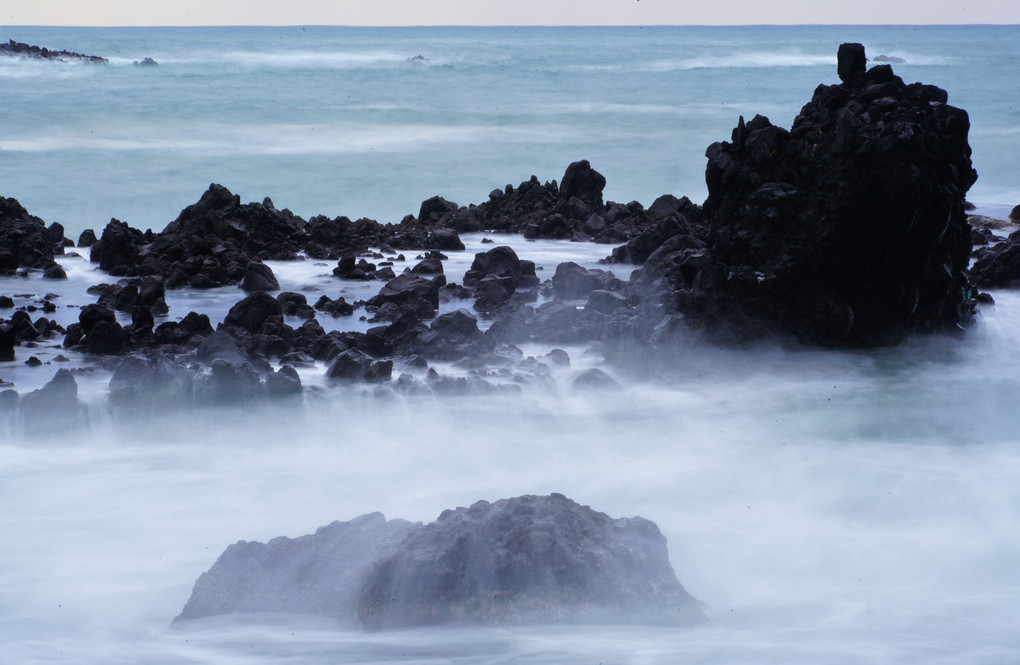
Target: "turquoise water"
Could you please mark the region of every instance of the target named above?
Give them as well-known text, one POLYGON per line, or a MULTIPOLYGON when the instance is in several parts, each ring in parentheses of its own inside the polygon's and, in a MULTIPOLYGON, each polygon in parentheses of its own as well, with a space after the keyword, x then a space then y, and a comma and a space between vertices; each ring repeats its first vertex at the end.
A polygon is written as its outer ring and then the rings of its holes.
POLYGON ((974 159, 980 178, 970 197, 980 203, 1020 204, 1020 165, 1014 155, 1020 109, 1016 72, 1020 66, 1020 27, 463 28, 395 29, 322 28, 86 29, 8 27, 0 37, 109 57, 108 67, 0 61, 0 89, 6 104, 0 120, 0 194, 17 198, 33 213, 77 232, 117 217, 138 226, 160 229, 214 181, 253 201, 268 197, 302 215, 327 214, 397 221, 435 193, 463 204, 485 200, 490 190, 537 175, 542 180, 558 179, 569 162, 586 157, 608 178, 607 198, 647 204, 665 192, 704 200, 704 148, 728 137, 739 115, 767 114, 775 123, 788 127, 819 82, 836 82, 835 53, 841 41, 861 41, 872 57, 884 54, 907 60, 893 67, 902 78, 941 85, 972 116, 974 159), (153 69, 131 66, 146 56, 161 64, 153 69), (409 65, 404 61, 421 54, 432 66, 409 65))

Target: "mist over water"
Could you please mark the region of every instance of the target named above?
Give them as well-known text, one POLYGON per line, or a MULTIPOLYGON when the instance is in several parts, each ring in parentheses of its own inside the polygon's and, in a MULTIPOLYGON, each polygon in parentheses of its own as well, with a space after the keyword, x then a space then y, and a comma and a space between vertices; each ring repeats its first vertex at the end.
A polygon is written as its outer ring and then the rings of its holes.
MULTIPOLYGON (((695 339, 656 354, 636 348, 616 365, 581 347, 566 347, 572 362, 511 396, 411 397, 376 388, 327 386, 323 366, 302 370, 305 395, 287 403, 137 413, 108 409, 106 369, 75 377, 89 409, 89 425, 40 435, 0 416, 0 659, 18 663, 837 663, 1007 663, 1020 654, 1020 445, 1020 296, 1003 290, 966 336, 910 340, 900 347, 867 352, 776 349, 721 351, 695 339), (541 626, 365 632, 339 630, 326 619, 288 616, 211 618, 170 629, 197 579, 230 543, 300 535, 371 511, 427 523, 449 508, 518 495, 558 492, 614 517, 640 515, 655 522, 667 538, 676 576, 703 605, 711 624, 684 629, 632 626, 541 626), (577 392, 571 380, 596 365, 625 386, 622 393, 577 392)), ((1016 29, 879 29, 508 30, 107 30, 16 29, 15 39, 112 56, 108 69, 0 66, 0 85, 22 101, 2 122, 0 182, 34 214, 67 224, 69 237, 112 216, 160 229, 216 180, 254 201, 268 195, 300 214, 366 214, 393 222, 435 193, 466 204, 511 181, 558 178, 568 162, 585 156, 609 179, 608 198, 649 202, 664 192, 703 198, 703 149, 728 135, 738 115, 762 112, 786 127, 817 83, 835 81, 835 44, 855 37, 910 64, 893 66, 903 78, 941 84, 971 115, 979 185, 971 198, 986 203, 1020 203, 1015 157, 1003 133, 1015 124, 1003 96, 1014 86, 1016 29), (435 67, 409 71, 402 60, 420 53, 435 67), (129 65, 148 54, 162 64, 150 74, 129 65)), ((92 282, 107 281, 84 257, 60 259, 70 279, 58 285, 37 278, 0 278, 2 294, 61 293, 56 319, 73 322, 92 282)), ((544 280, 565 259, 592 266, 610 247, 493 236, 536 263, 544 280)), ((312 284, 331 297, 364 298, 380 286, 343 284, 330 275, 332 264, 305 261, 271 264, 285 291, 312 284)), ((218 322, 241 293, 226 289, 167 292, 173 318, 198 310, 218 322)), ((24 394, 51 379, 60 349, 44 345, 30 351, 51 365, 0 365, 0 376, 24 394)), ((482 244, 480 233, 444 263, 457 282, 482 244)), ((355 328, 369 323, 320 317, 322 325, 355 328)), ((532 344, 521 349, 538 359, 550 348, 532 344)), ((78 367, 92 363, 65 351, 78 367)))

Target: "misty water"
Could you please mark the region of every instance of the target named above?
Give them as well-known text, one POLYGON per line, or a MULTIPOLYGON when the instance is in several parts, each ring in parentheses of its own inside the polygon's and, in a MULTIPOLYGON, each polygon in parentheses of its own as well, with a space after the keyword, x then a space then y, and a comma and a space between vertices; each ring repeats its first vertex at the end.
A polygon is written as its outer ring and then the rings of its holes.
MULTIPOLYGON (((323 386, 322 367, 303 371, 312 388, 297 402, 159 413, 112 413, 105 405, 103 372, 79 377, 82 397, 91 404, 89 425, 76 431, 36 436, 8 421, 0 451, 0 561, 0 628, 11 662, 531 662, 819 662, 1007 662, 1016 651, 1017 566, 1020 562, 1020 454, 1017 447, 1020 298, 1004 291, 964 338, 916 339, 899 348, 868 352, 793 351, 768 348, 739 352, 715 350, 697 341, 622 368, 570 346, 571 366, 554 370, 550 383, 527 386, 518 397, 405 397, 384 390, 323 386), (704 603, 711 625, 682 629, 600 626, 435 629, 364 633, 338 630, 326 620, 295 617, 217 618, 169 629, 197 578, 230 542, 307 534, 324 524, 378 510, 389 516, 429 522, 446 508, 523 494, 557 492, 614 516, 642 515, 656 522, 668 539, 673 566, 684 586, 704 603), (575 392, 570 381, 583 367, 604 366, 627 388, 623 394, 575 392)), ((238 297, 234 289, 202 294, 214 316, 238 297)), ((523 258, 564 249, 556 242, 518 243, 523 258)), ((43 280, 8 278, 24 289, 47 286, 43 280)), ((54 364, 18 372, 35 373, 47 380, 54 364)), ((314 283, 314 267, 302 263, 307 281, 314 283)), ((535 346, 523 350, 538 357, 549 349, 535 346)))
MULTIPOLYGON (((408 396, 377 388, 327 385, 324 366, 300 369, 306 390, 296 401, 153 412, 118 412, 107 405, 108 369, 47 342, 0 367, 0 377, 23 393, 39 388, 62 366, 93 368, 75 376, 90 419, 72 430, 33 433, 14 417, 0 423, 0 661, 16 663, 832 663, 1009 663, 1020 655, 1020 409, 1020 295, 996 290, 971 331, 870 351, 795 350, 770 347, 724 352, 694 337, 655 354, 639 348, 615 364, 583 347, 565 347, 572 361, 514 396, 408 396), (312 533, 318 526, 372 512, 428 523, 447 508, 506 497, 557 492, 614 517, 640 515, 655 522, 666 537, 677 578, 702 602, 710 624, 680 629, 626 625, 414 629, 373 633, 339 629, 326 619, 294 616, 217 617, 170 628, 197 579, 230 543, 312 533), (597 365, 626 388, 612 393, 574 391, 573 378, 597 365), (22 365, 29 352, 45 362, 39 369, 22 365)), ((47 220, 65 223, 70 237, 115 215, 159 230, 216 179, 253 201, 266 195, 301 214, 367 214, 393 222, 424 198, 442 192, 464 204, 534 172, 556 179, 570 160, 587 156, 609 179, 608 198, 649 202, 663 192, 702 197, 703 147, 728 136, 738 113, 768 112, 786 126, 818 82, 835 80, 834 53, 844 29, 657 32, 651 41, 628 33, 569 31, 315 31, 313 47, 287 55, 267 46, 273 31, 74 31, 34 28, 12 38, 116 56, 107 70, 0 67, 0 82, 21 104, 5 119, 0 168, 4 191, 47 220), (400 64, 420 52, 455 69, 431 71, 425 85, 400 64), (244 86, 260 80, 289 94, 291 117, 271 97, 244 86), (129 62, 147 54, 164 63, 146 84, 129 62), (322 82, 343 75, 360 93, 354 102, 322 82), (342 119, 322 142, 311 134, 330 113, 342 119), (508 89, 527 90, 502 111, 489 104, 508 89), (246 105, 216 95, 225 80, 246 105), (663 51, 677 38, 689 45, 683 54, 663 51), (240 107, 237 133, 221 132, 240 107), (415 114, 407 89, 432 115, 415 114), (453 87, 440 104, 424 93, 453 87), (783 74, 765 81, 763 62, 783 74), (695 98, 670 99, 668 88, 695 98)), ((920 34, 856 27, 857 38, 908 58, 904 78, 941 84, 972 116, 979 201, 1002 217, 1016 201, 1015 112, 1008 102, 1017 39, 1009 29, 936 29, 920 34)), ((55 285, 36 276, 0 278, 0 291, 24 305, 56 290, 59 322, 74 321, 90 284, 109 280, 82 257, 61 258, 70 280, 55 285)), ((545 279, 561 260, 594 266, 610 247, 492 235, 539 265, 545 279)), ((343 284, 330 275, 333 263, 271 263, 285 290, 311 286, 354 301, 379 287, 343 284)), ((172 318, 195 309, 221 321, 239 290, 169 291, 172 318)), ((483 245, 479 234, 445 264, 456 282, 483 245)), ((324 326, 363 327, 355 318, 318 318, 324 326)), ((551 348, 534 344, 521 351, 539 359, 551 348)))

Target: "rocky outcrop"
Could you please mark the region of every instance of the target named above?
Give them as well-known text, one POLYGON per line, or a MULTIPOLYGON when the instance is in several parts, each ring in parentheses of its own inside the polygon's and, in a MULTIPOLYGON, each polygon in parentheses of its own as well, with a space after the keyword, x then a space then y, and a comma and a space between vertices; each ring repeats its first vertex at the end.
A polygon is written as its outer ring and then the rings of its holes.
POLYGON ((28 268, 44 270, 57 267, 54 256, 63 253, 63 227, 55 223, 48 229, 40 218, 30 215, 16 199, 0 196, 0 274, 12 274, 20 268, 28 268))
POLYGON ((677 580, 668 559, 666 541, 653 522, 637 517, 616 520, 557 494, 546 496, 525 496, 445 511, 435 522, 424 526, 373 514, 321 528, 315 534, 294 539, 276 538, 265 544, 242 542, 230 546, 197 582, 191 597, 177 621, 227 613, 298 612, 331 616, 344 625, 359 625, 372 630, 447 624, 496 624, 588 622, 624 622, 677 625, 704 621, 696 602, 677 580))
POLYGON ((963 198, 977 176, 971 167, 967 112, 948 105, 946 91, 919 83, 907 85, 885 64, 867 70, 861 45, 845 45, 840 49, 838 71, 842 84, 819 86, 788 132, 760 115, 746 123, 741 119, 730 140, 708 147, 706 226, 678 225, 677 231, 649 256, 647 269, 637 279, 650 283, 665 277, 673 310, 683 313, 689 326, 705 329, 708 337, 738 342, 770 334, 789 335, 811 344, 865 346, 895 343, 909 333, 955 329, 968 323, 974 311, 966 272, 971 245, 963 198))
POLYGON ((54 51, 47 48, 9 40, 8 44, 0 43, 0 56, 14 57, 25 59, 31 59, 54 60, 64 62, 84 62, 98 64, 108 63, 107 59, 97 56, 78 53, 65 50, 54 51))

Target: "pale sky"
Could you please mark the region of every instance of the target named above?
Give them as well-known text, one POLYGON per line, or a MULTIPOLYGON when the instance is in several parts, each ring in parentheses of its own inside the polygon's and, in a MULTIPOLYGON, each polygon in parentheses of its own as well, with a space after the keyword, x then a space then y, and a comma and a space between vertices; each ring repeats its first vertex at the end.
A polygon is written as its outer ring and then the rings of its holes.
POLYGON ((451 25, 693 25, 772 24, 926 24, 997 23, 1020 24, 1020 0, 851 0, 537 0, 3 0, 0 21, 7 25, 145 26, 150 25, 372 25, 384 26, 451 25))

